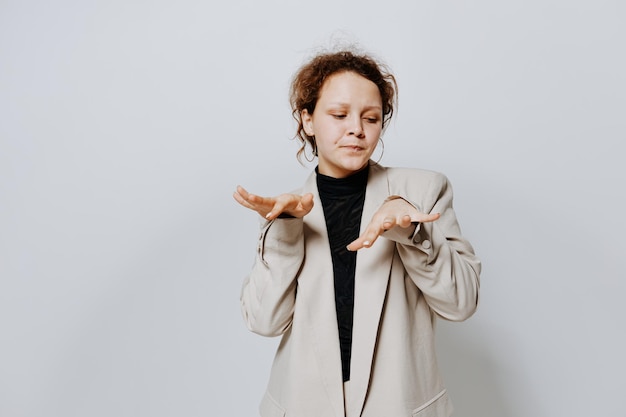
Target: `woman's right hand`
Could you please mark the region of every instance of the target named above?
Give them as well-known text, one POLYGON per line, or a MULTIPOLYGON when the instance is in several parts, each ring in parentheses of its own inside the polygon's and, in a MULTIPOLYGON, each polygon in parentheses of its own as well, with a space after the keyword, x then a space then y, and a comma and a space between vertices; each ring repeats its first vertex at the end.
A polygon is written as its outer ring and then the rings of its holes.
POLYGON ((236 192, 233 193, 233 197, 242 206, 257 212, 263 217, 269 220, 273 220, 283 213, 295 217, 301 218, 310 212, 313 206, 313 194, 309 193, 303 195, 291 194, 284 194, 274 197, 263 197, 251 194, 241 186, 237 186, 236 192))

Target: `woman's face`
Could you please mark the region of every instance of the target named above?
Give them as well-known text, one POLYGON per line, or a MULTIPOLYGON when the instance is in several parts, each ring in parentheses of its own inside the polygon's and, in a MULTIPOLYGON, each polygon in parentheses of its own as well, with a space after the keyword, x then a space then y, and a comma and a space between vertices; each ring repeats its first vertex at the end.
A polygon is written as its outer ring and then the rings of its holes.
POLYGON ((337 178, 342 178, 358 171, 365 167, 376 147, 382 131, 382 99, 377 86, 371 81, 353 72, 342 72, 330 76, 323 84, 313 114, 309 114, 305 109, 302 113, 303 127, 307 135, 315 137, 318 155, 318 169, 321 174, 337 178))

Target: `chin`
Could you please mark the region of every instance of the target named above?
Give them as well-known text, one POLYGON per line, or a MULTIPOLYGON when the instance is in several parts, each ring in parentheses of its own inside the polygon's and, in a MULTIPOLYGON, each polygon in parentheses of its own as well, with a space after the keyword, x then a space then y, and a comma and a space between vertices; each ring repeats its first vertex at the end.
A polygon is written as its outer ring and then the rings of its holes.
POLYGON ((369 160, 369 158, 361 161, 352 161, 348 163, 344 164, 343 168, 347 171, 354 172, 360 171, 362 169, 366 166, 369 160))

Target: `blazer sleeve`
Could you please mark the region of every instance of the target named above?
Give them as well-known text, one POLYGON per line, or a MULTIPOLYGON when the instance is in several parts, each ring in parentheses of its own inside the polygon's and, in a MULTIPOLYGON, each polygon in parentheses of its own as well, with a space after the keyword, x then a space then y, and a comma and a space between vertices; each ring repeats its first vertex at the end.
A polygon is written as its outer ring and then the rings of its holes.
POLYGON ((383 234, 385 238, 395 241, 398 252, 407 274, 423 294, 431 309, 445 319, 453 321, 462 321, 470 317, 475 311, 478 305, 481 264, 471 245, 462 235, 453 207, 453 193, 449 180, 443 174, 427 171, 419 175, 405 176, 395 183, 390 178, 390 190, 393 194, 391 198, 402 198, 424 213, 440 213, 440 217, 437 221, 418 224, 413 229, 404 229, 397 227, 383 234))
POLYGON ((296 278, 304 259, 304 245, 303 218, 282 218, 266 222, 262 227, 258 241, 257 251, 252 270, 244 281, 241 292, 240 300, 243 317, 248 328, 255 333, 266 336, 277 336, 283 334, 291 324, 294 310, 296 287, 296 278))

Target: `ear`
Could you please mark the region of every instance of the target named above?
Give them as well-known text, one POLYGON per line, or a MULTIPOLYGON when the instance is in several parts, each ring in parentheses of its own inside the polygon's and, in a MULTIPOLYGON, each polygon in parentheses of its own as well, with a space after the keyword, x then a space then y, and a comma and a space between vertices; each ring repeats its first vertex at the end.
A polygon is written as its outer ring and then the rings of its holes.
POLYGON ((301 121, 302 119, 303 128, 305 132, 308 136, 314 136, 313 123, 312 116, 305 108, 301 113, 301 121))

